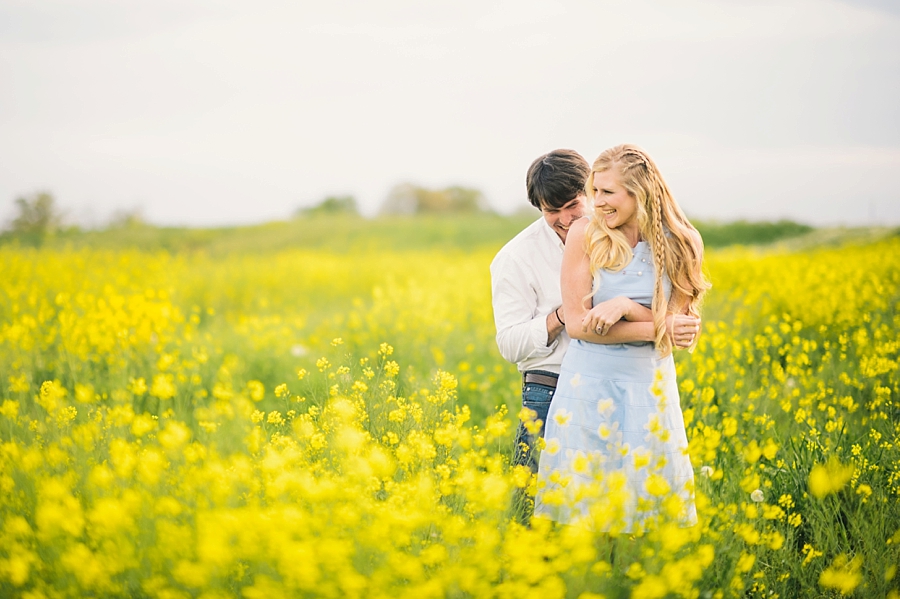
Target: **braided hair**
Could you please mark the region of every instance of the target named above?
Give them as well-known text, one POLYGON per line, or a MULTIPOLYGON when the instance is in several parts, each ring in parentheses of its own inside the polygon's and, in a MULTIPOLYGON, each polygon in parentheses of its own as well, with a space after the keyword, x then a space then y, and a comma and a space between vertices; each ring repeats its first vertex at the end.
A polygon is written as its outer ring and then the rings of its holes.
MULTIPOLYGON (((653 161, 645 151, 635 145, 625 144, 604 151, 595 161, 586 184, 588 196, 593 197, 593 174, 616 168, 621 186, 636 200, 636 218, 642 236, 649 244, 655 269, 655 276, 652 309, 655 332, 655 345, 660 356, 671 354, 673 341, 666 333, 666 318, 669 311, 699 316, 700 304, 703 295, 710 286, 702 271, 702 240, 674 199, 664 179, 653 161), (662 282, 664 272, 672 283, 672 293, 667 303, 662 282)), ((632 260, 632 247, 621 230, 609 228, 602 216, 595 211, 591 216, 586 229, 585 243, 592 273, 605 269, 613 271, 621 270, 632 260)))

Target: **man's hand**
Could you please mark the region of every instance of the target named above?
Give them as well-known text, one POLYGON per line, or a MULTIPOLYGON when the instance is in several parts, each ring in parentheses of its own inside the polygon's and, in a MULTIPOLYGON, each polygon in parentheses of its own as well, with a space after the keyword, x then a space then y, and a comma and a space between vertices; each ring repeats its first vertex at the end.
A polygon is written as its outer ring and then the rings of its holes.
POLYGON ((686 315, 670 313, 666 319, 666 332, 673 340, 674 345, 680 349, 685 349, 692 346, 697 335, 699 334, 701 321, 697 318, 686 315))

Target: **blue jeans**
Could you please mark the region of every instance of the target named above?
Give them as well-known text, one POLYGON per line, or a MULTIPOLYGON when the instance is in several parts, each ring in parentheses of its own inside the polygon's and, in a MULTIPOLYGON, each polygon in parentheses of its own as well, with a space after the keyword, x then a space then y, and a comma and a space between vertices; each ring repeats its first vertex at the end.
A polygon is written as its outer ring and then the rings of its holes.
MULTIPOLYGON (((538 463, 535 455, 534 444, 538 437, 543 437, 550 404, 555 391, 554 387, 532 383, 525 383, 522 389, 522 401, 523 407, 530 409, 537 413, 535 420, 541 420, 540 430, 535 434, 529 433, 521 419, 516 432, 515 444, 514 465, 527 465, 533 472, 537 473, 538 463)), ((543 371, 532 371, 544 374, 556 374, 543 371)))

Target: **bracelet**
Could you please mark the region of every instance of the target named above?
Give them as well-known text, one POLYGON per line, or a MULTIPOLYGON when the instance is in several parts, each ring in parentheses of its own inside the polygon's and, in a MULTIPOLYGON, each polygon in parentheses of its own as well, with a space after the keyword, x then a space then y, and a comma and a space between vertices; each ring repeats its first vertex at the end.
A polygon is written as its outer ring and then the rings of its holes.
POLYGON ((554 312, 557 319, 560 323, 561 325, 565 326, 565 322, 563 322, 559 316, 558 311, 558 307, 554 312))

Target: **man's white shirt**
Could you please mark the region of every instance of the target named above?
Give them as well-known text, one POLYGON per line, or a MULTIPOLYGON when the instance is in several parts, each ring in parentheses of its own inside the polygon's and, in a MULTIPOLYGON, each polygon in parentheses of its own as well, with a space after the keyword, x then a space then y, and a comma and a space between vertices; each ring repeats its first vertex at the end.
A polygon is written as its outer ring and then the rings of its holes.
POLYGON ((518 234, 501 249, 491 263, 492 301, 497 334, 496 339, 500 353, 507 360, 517 364, 519 371, 542 370, 559 373, 561 362, 571 339, 564 330, 548 347, 547 316, 561 305, 560 276, 564 244, 542 216, 518 234))

